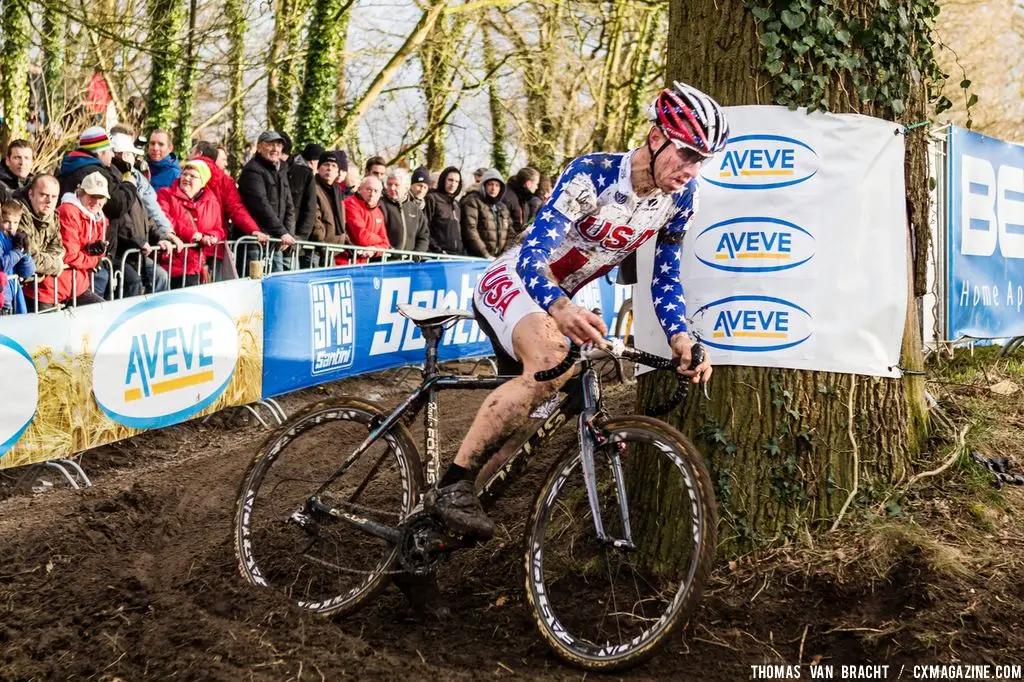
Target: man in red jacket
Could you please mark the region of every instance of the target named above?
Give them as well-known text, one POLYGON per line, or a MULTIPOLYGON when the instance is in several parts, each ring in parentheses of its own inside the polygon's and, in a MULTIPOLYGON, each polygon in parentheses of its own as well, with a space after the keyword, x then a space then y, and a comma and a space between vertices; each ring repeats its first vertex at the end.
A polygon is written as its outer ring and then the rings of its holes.
MULTIPOLYGON (((356 194, 345 199, 344 204, 346 220, 346 230, 352 245, 391 249, 386 230, 384 213, 379 204, 383 191, 383 186, 380 180, 374 176, 368 176, 362 181, 356 194)), ((360 263, 366 263, 369 257, 360 254, 356 260, 360 263)), ((383 254, 379 251, 372 254, 372 258, 378 258, 383 254)))

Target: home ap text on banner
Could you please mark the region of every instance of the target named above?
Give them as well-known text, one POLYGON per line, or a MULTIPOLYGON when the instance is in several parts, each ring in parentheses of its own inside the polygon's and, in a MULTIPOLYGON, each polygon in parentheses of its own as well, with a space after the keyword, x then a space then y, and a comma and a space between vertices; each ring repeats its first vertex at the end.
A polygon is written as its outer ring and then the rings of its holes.
POLYGON ((948 276, 947 288, 948 326, 947 338, 1004 338, 1024 335, 1024 145, 1010 143, 953 126, 949 140, 949 200, 947 248, 948 276))
MULTIPOLYGON (((701 169, 699 207, 683 245, 681 267, 689 326, 710 348, 715 364, 747 365, 895 376, 906 315, 907 283, 906 217, 904 183, 904 142, 896 124, 867 116, 813 113, 772 106, 726 107, 731 133, 727 147, 701 169)), ((653 311, 650 289, 655 244, 653 240, 642 248, 638 257, 639 282, 634 291, 637 345, 651 352, 667 354, 668 344, 653 311)))
POLYGON ((230 406, 248 404, 260 400, 262 349, 262 310, 260 282, 249 280, 237 280, 151 296, 91 305, 66 312, 0 317, 0 359, 11 395, 0 411, 0 469, 67 457, 87 449, 135 435, 142 430, 163 427, 230 406))

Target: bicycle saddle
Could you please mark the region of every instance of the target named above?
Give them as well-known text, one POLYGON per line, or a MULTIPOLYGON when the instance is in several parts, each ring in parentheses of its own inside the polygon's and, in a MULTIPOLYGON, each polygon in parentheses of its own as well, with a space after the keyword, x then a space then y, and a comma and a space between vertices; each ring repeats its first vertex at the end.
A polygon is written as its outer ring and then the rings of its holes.
POLYGON ((402 315, 418 326, 423 327, 443 325, 454 320, 463 319, 475 319, 473 313, 461 310, 428 308, 400 303, 397 308, 402 315))

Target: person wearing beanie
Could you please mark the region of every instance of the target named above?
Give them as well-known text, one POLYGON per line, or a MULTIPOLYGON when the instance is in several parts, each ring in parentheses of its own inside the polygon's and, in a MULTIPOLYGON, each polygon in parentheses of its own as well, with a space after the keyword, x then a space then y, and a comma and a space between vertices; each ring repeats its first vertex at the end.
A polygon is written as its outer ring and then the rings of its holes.
MULTIPOLYGON (((103 237, 108 246, 107 255, 114 261, 118 246, 118 234, 127 229, 123 222, 131 220, 130 213, 139 201, 135 177, 130 174, 126 175, 114 165, 114 151, 107 131, 99 126, 92 126, 82 132, 76 149, 64 155, 58 169, 58 179, 60 186, 61 202, 74 194, 86 176, 97 172, 104 177, 109 197, 102 203, 102 210, 107 219, 105 223, 106 233, 103 237)), ((99 268, 92 284, 101 296, 105 294, 111 275, 110 268, 99 268)))
MULTIPOLYGON (((337 180, 341 164, 338 152, 325 152, 319 158, 315 182, 318 206, 317 218, 309 240, 319 243, 339 245, 348 243, 346 228, 346 217, 343 199, 337 189, 337 180)), ((314 267, 327 264, 326 259, 322 259, 319 250, 308 255, 303 267, 309 266, 314 267)))
POLYGON ((480 186, 476 191, 469 192, 460 200, 462 238, 467 255, 488 258, 495 258, 505 251, 508 246, 511 229, 511 218, 507 207, 501 199, 505 191, 505 184, 497 170, 489 169, 482 174, 480 186))
POLYGON ((411 199, 419 205, 421 209, 425 209, 425 198, 429 189, 429 170, 424 166, 414 169, 411 179, 411 183, 409 192, 411 199))
POLYGON ((428 191, 425 201, 425 212, 427 216, 430 234, 430 252, 458 255, 464 255, 460 223, 460 208, 456 198, 462 189, 461 173, 457 168, 450 166, 439 175, 437 188, 428 191))
POLYGON ((161 264, 171 272, 171 289, 195 285, 211 277, 217 281, 233 278, 235 273, 225 271, 231 259, 224 261, 226 232, 223 222, 223 210, 214 192, 204 190, 213 175, 210 166, 203 160, 193 159, 186 162, 179 177, 171 186, 158 190, 158 201, 171 222, 177 235, 187 244, 195 247, 176 252, 170 258, 165 254, 161 256, 161 264), (222 270, 212 275, 207 275, 223 265, 222 270))
POLYGON ((261 243, 267 243, 270 236, 261 231, 243 202, 235 181, 217 161, 217 153, 220 148, 210 142, 201 141, 194 146, 190 154, 190 159, 196 159, 205 162, 211 172, 211 177, 205 188, 215 194, 224 212, 224 225, 231 228, 229 239, 237 239, 242 236, 253 236, 261 243))
POLYGON ((295 159, 295 163, 301 165, 306 165, 316 174, 319 159, 325 152, 324 147, 315 143, 311 143, 306 145, 301 154, 295 159))
POLYGON ((148 150, 147 163, 150 173, 150 181, 153 187, 158 190, 165 187, 169 187, 180 174, 181 168, 178 158, 174 153, 173 141, 169 132, 162 129, 156 129, 151 132, 148 139, 148 150))

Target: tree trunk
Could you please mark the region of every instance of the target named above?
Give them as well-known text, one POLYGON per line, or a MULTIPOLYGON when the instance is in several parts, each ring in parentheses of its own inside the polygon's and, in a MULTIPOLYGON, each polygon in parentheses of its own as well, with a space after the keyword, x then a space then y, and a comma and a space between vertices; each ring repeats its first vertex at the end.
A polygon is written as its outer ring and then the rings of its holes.
POLYGON ((458 42, 462 35, 466 21, 465 14, 457 14, 454 18, 442 17, 434 25, 420 51, 424 74, 423 89, 426 102, 426 165, 430 168, 443 168, 445 163, 446 122, 449 116, 449 99, 456 75, 455 65, 458 60, 458 42))
POLYGON ((178 120, 175 137, 182 149, 186 150, 191 147, 192 121, 193 110, 196 97, 195 84, 198 57, 196 43, 197 0, 190 0, 189 8, 188 29, 183 66, 181 72, 181 83, 178 95, 178 120))
POLYGON ((180 36, 183 27, 185 10, 182 0, 149 0, 149 9, 151 30, 147 42, 152 51, 151 62, 151 77, 147 108, 148 113, 147 126, 149 131, 158 129, 170 130, 174 117, 174 96, 178 81, 180 49, 180 36))
POLYGON ((347 107, 347 98, 348 94, 347 83, 347 40, 348 28, 351 15, 351 8, 344 12, 339 20, 339 24, 335 49, 337 57, 337 83, 335 97, 334 135, 342 134, 341 126, 347 107))
POLYGON ((297 112, 296 149, 301 149, 306 143, 327 144, 333 131, 332 103, 337 93, 336 79, 338 71, 337 58, 338 34, 342 27, 342 13, 347 13, 345 0, 316 0, 309 28, 306 63, 303 86, 297 112))
POLYGON ((492 150, 491 156, 492 166, 503 177, 507 177, 510 173, 508 152, 505 148, 507 132, 506 114, 496 71, 498 63, 495 54, 492 35, 493 28, 488 22, 482 26, 482 41, 484 65, 490 79, 488 86, 488 98, 492 132, 491 146, 492 150))
POLYGON ((229 170, 236 178, 243 162, 246 147, 245 128, 245 106, 243 94, 244 86, 245 38, 247 30, 247 18, 241 0, 225 0, 225 16, 228 28, 229 52, 228 58, 230 74, 230 97, 232 101, 230 117, 230 125, 227 143, 229 162, 229 170))
POLYGON ((3 11, 0 23, 2 30, 3 46, 0 52, 0 101, 3 107, 3 123, 0 127, 0 143, 4 148, 11 140, 28 137, 26 125, 29 101, 28 68, 28 56, 29 48, 34 42, 30 33, 28 0, 7 0, 3 5, 3 11))
POLYGON ((57 7, 50 3, 46 3, 43 7, 43 31, 40 37, 43 54, 43 75, 46 98, 46 106, 47 120, 52 122, 61 112, 64 102, 64 91, 65 19, 57 7))
POLYGON ((290 132, 292 123, 294 110, 293 104, 299 81, 299 49, 304 19, 310 3, 306 0, 277 0, 276 7, 274 32, 272 36, 270 59, 271 72, 268 79, 267 108, 268 128, 279 131, 290 132))
MULTIPOLYGON (((729 527, 720 532, 727 553, 743 552, 758 544, 779 542, 799 534, 828 527, 854 492, 853 503, 857 507, 908 475, 927 428, 921 378, 886 379, 834 373, 733 366, 717 367, 710 403, 693 391, 685 405, 668 419, 692 438, 704 453, 712 473, 721 517, 729 527)), ((767 75, 760 70, 762 58, 752 14, 742 3, 711 0, 671 1, 667 80, 677 79, 709 92, 725 105, 772 103, 773 91, 767 75)), ((925 136, 907 138, 906 176, 908 192, 918 215, 928 216, 925 136)), ((916 310, 908 283, 908 306, 901 365, 911 369, 923 366, 916 310)), ((638 394, 640 409, 657 402, 670 391, 675 379, 650 373, 641 378, 638 394)), ((844 88, 831 88, 829 110, 877 114, 873 108, 850 100, 844 88)), ((927 103, 923 87, 914 87, 907 111, 908 119, 921 120, 927 103)), ((879 0, 847 0, 836 3, 871 14, 879 0)))
POLYGON ((652 77, 655 66, 654 56, 657 50, 655 43, 658 36, 662 35, 663 17, 661 9, 648 9, 644 14, 637 43, 636 57, 629 84, 628 103, 623 118, 618 148, 627 149, 634 146, 634 137, 638 131, 638 126, 644 119, 643 107, 648 103, 643 99, 649 95, 647 84, 652 77))

